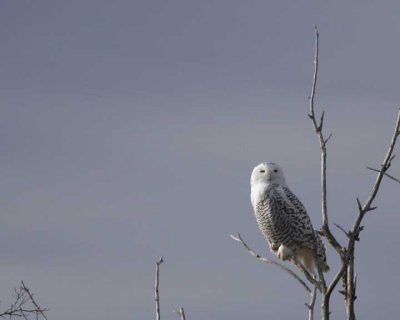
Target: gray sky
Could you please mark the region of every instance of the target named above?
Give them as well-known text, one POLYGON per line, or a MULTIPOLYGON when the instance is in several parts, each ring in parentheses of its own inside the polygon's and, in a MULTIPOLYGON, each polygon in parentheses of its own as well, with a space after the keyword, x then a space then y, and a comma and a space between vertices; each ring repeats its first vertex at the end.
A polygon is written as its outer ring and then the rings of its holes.
MULTIPOLYGON (((317 141, 306 114, 311 80, 314 45, 313 24, 318 24, 321 35, 320 77, 317 100, 319 110, 326 110, 326 130, 333 132, 328 152, 329 203, 331 220, 348 227, 355 216, 355 196, 365 200, 375 176, 365 169, 365 165, 378 166, 386 151, 399 104, 400 8, 398 1, 227 1, 4 1, 0 2, 0 116, 1 170, 0 294, 3 310, 8 306, 13 288, 22 278, 33 289, 38 300, 52 311, 48 315, 53 319, 154 319, 153 287, 155 262, 161 254, 166 261, 161 268, 161 306, 164 320, 177 319, 173 311, 184 305, 189 319, 257 319, 262 318, 299 319, 306 315, 304 304, 307 298, 301 287, 284 273, 259 263, 228 237, 230 233, 240 232, 254 249, 267 255, 267 246, 256 226, 249 199, 249 179, 252 167, 262 161, 277 161, 284 167, 289 185, 307 206, 315 227, 320 227, 319 200, 319 154, 317 141)), ((400 282, 398 271, 399 185, 385 180, 377 202, 379 210, 367 217, 357 257, 358 290, 357 311, 361 319, 386 319, 399 312, 398 293, 400 282)), ((333 300, 333 319, 342 319, 344 312, 341 297, 333 300)), ((338 264, 334 253, 329 250, 328 257, 333 271, 338 264)), ((391 170, 400 177, 400 165, 398 160, 391 170)))

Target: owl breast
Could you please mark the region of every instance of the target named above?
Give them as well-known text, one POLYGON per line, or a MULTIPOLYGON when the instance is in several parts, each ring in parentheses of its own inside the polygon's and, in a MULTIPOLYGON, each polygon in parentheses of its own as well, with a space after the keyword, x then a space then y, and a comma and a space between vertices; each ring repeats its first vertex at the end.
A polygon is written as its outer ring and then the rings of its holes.
POLYGON ((284 215, 280 213, 273 199, 267 197, 263 200, 259 201, 256 205, 255 210, 255 214, 258 225, 264 237, 269 243, 273 248, 278 247, 282 244, 289 247, 293 246, 293 242, 291 238, 291 226, 289 222, 284 215))

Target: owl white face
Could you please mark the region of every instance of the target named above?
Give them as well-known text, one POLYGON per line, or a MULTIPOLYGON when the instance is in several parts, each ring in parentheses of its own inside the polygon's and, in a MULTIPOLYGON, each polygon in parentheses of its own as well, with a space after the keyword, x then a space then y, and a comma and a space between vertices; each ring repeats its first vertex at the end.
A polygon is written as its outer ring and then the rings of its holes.
POLYGON ((281 168, 278 164, 274 163, 268 163, 264 162, 256 166, 253 170, 251 177, 251 185, 253 185, 258 183, 273 184, 271 183, 283 184, 285 183, 285 179, 284 174, 281 168))

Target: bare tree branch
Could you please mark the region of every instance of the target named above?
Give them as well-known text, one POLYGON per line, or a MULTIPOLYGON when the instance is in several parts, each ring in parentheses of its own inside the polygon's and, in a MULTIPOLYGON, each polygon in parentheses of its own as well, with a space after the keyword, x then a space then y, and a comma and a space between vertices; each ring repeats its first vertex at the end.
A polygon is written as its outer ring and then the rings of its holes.
MULTIPOLYGON (((330 284, 326 285, 323 273, 322 272, 320 266, 318 266, 318 273, 322 288, 321 295, 321 316, 323 320, 328 320, 330 315, 330 297, 339 280, 344 276, 346 270, 347 264, 348 251, 341 245, 330 230, 329 221, 327 199, 327 177, 326 173, 327 163, 327 143, 332 136, 331 132, 326 139, 323 134, 324 112, 322 112, 319 123, 317 120, 315 114, 315 101, 316 87, 318 76, 319 52, 319 33, 315 25, 315 48, 314 71, 310 100, 310 109, 308 115, 312 122, 314 129, 319 141, 320 148, 321 170, 321 200, 322 222, 321 234, 326 237, 332 247, 336 250, 340 257, 342 265, 330 284)), ((350 233, 345 231, 341 226, 335 224, 349 239, 350 233)))
POLYGON ((346 284, 346 294, 345 298, 347 315, 349 320, 355 320, 354 302, 356 298, 356 278, 354 268, 355 242, 359 240, 359 235, 363 228, 361 223, 366 213, 375 209, 372 204, 376 197, 380 188, 383 177, 389 168, 394 157, 393 153, 398 137, 400 134, 400 110, 399 110, 393 134, 385 157, 381 166, 381 170, 378 170, 378 174, 369 196, 363 206, 357 197, 358 214, 351 229, 347 247, 348 253, 346 284))
POLYGON ((0 317, 6 319, 11 319, 15 317, 27 319, 31 316, 35 316, 35 319, 39 319, 39 314, 43 319, 47 320, 45 313, 49 309, 41 308, 33 297, 33 295, 27 286, 22 281, 21 284, 19 288, 14 290, 16 296, 14 301, 8 309, 2 313, 0 313, 0 317), (31 303, 32 307, 29 306, 31 303))
POLYGON ((316 298, 317 287, 315 285, 313 289, 313 290, 310 295, 310 303, 306 304, 306 305, 308 309, 308 320, 314 320, 314 310, 316 298))
POLYGON ((393 153, 395 145, 396 145, 397 139, 400 134, 400 112, 399 110, 397 118, 394 132, 392 136, 388 151, 380 168, 382 168, 377 176, 376 180, 369 197, 366 202, 362 209, 362 211, 364 214, 369 211, 371 211, 371 205, 375 198, 378 192, 383 177, 385 173, 389 168, 391 164, 393 157, 393 153))
POLYGON ((156 269, 155 286, 154 288, 155 292, 156 310, 156 320, 160 320, 160 307, 159 288, 159 268, 160 264, 164 262, 163 258, 161 256, 160 258, 156 263, 156 269))
POLYGON ((33 297, 33 295, 30 291, 28 287, 27 288, 22 280, 21 282, 21 288, 26 292, 30 299, 30 300, 35 307, 36 307, 37 313, 40 313, 42 317, 46 320, 47 320, 47 318, 44 313, 42 309, 39 306, 33 297))
POLYGON ((186 320, 185 315, 185 313, 183 308, 182 306, 179 310, 180 320, 186 320))
POLYGON ((346 269, 346 264, 344 263, 342 263, 342 265, 338 272, 336 274, 328 288, 326 294, 328 296, 330 296, 337 284, 343 275, 346 269))
POLYGON ((255 257, 260 261, 273 265, 277 267, 291 275, 294 278, 304 287, 306 291, 310 293, 312 292, 311 290, 305 282, 294 272, 293 271, 282 264, 262 256, 254 252, 241 237, 238 233, 237 236, 231 235, 230 236, 232 239, 236 241, 241 243, 248 251, 251 255, 255 257))
MULTIPOLYGON (((312 122, 315 131, 318 137, 320 146, 321 160, 321 198, 322 222, 323 222, 321 230, 322 234, 326 237, 333 247, 339 252, 341 252, 341 246, 331 232, 329 226, 327 203, 327 194, 326 171, 326 160, 327 154, 326 145, 331 136, 331 135, 326 139, 324 138, 322 130, 323 129, 324 113, 323 111, 318 124, 315 116, 314 105, 318 75, 319 55, 319 33, 316 25, 315 27, 315 46, 314 69, 310 101, 310 110, 308 115, 312 122)), ((317 265, 318 275, 320 280, 322 283, 322 290, 320 290, 322 295, 322 319, 327 320, 329 319, 329 296, 325 295, 327 288, 323 273, 318 263, 317 265)), ((316 240, 314 246, 316 251, 316 240)))
MULTIPOLYGON (((327 197, 326 166, 327 152, 326 145, 332 134, 329 134, 328 138, 324 138, 323 132, 324 112, 322 112, 319 123, 317 121, 315 115, 314 105, 316 90, 316 86, 318 77, 319 55, 319 33, 317 28, 315 25, 315 49, 314 66, 314 70, 311 93, 309 100, 310 104, 309 114, 308 115, 312 122, 315 131, 318 137, 320 146, 321 156, 321 187, 322 199, 321 203, 322 211, 322 233, 336 250, 340 255, 343 250, 343 248, 339 243, 331 232, 329 226, 328 212, 327 205, 327 197)), ((321 271, 319 275, 322 275, 321 271)))
MULTIPOLYGON (((384 172, 384 175, 393 180, 399 183, 400 183, 400 179, 397 178, 384 172)), ((367 166, 366 168, 373 171, 378 172, 378 173, 382 171, 381 170, 375 169, 367 166)))

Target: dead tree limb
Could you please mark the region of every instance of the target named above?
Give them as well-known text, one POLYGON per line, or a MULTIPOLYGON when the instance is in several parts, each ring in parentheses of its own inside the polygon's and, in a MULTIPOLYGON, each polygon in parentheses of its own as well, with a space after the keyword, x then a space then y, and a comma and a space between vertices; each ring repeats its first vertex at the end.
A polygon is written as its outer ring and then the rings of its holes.
POLYGON ((308 320, 314 320, 314 310, 316 298, 317 288, 318 287, 314 286, 313 290, 310 295, 310 301, 307 305, 307 302, 306 305, 308 309, 308 320))
MULTIPOLYGON (((333 134, 329 134, 327 138, 325 138, 323 133, 324 115, 325 115, 323 111, 318 122, 315 113, 315 98, 318 75, 319 57, 319 33, 317 28, 315 25, 315 46, 314 69, 311 92, 309 99, 309 111, 308 115, 312 122, 313 127, 319 141, 320 151, 320 156, 321 192, 322 227, 319 233, 324 236, 339 255, 342 263, 342 266, 337 273, 331 283, 327 285, 320 267, 318 267, 318 275, 319 275, 322 288, 321 293, 321 316, 323 320, 328 320, 330 315, 330 296, 334 289, 346 270, 347 258, 347 250, 341 245, 333 234, 330 229, 328 212, 327 195, 327 176, 326 172, 327 164, 327 143, 333 134)), ((344 229, 337 225, 338 228, 345 232, 344 229)))
POLYGON ((45 313, 49 310, 45 308, 41 308, 34 298, 29 288, 21 281, 20 287, 14 290, 15 294, 15 300, 8 309, 0 314, 0 318, 7 319, 19 318, 28 319, 32 318, 39 319, 41 317, 46 320, 47 320, 45 313))
POLYGON ((163 258, 161 256, 160 258, 156 263, 156 270, 155 283, 154 290, 156 305, 156 320, 160 320, 160 306, 159 287, 159 268, 160 264, 164 262, 163 258))
POLYGON ((322 112, 319 122, 317 120, 315 114, 315 98, 318 75, 319 57, 319 33, 317 28, 315 25, 315 46, 314 69, 311 93, 309 100, 310 103, 308 116, 311 120, 319 141, 321 157, 320 155, 321 163, 321 197, 322 225, 321 232, 340 255, 342 253, 343 247, 339 243, 330 230, 328 214, 327 195, 327 181, 326 177, 327 157, 327 150, 326 145, 332 135, 330 133, 326 139, 323 134, 324 112, 322 112))
POLYGON ((35 307, 37 311, 37 314, 39 314, 46 320, 47 320, 47 318, 45 314, 44 315, 44 310, 39 306, 33 297, 33 295, 28 287, 27 288, 22 280, 21 282, 21 289, 25 291, 27 295, 28 295, 31 302, 35 307))
MULTIPOLYGON (((256 253, 252 250, 242 238, 239 233, 237 236, 231 235, 229 236, 235 241, 239 242, 246 248, 249 253, 260 261, 270 264, 277 267, 286 272, 299 282, 304 288, 308 293, 311 293, 312 291, 306 283, 293 271, 282 264, 273 260, 271 260, 256 253)), ((313 278, 310 275, 311 279, 313 278)))
POLYGON ((367 212, 377 209, 372 205, 379 191, 383 177, 388 174, 386 172, 390 167, 394 156, 393 152, 400 134, 400 110, 399 110, 393 134, 387 152, 377 176, 369 196, 363 206, 358 198, 356 199, 358 211, 358 214, 350 231, 347 248, 348 252, 347 269, 347 274, 345 286, 346 288, 345 293, 346 309, 348 320, 355 320, 354 304, 356 297, 356 278, 354 268, 355 245, 359 238, 360 233, 364 227, 360 225, 367 212))
POLYGON ((242 238, 239 233, 237 236, 231 235, 229 236, 234 240, 242 244, 247 251, 258 260, 265 263, 270 264, 286 272, 290 275, 301 284, 306 291, 310 294, 310 303, 305 303, 308 310, 308 316, 309 320, 313 320, 314 314, 314 310, 316 295, 316 290, 319 289, 320 291, 320 283, 301 265, 296 264, 297 267, 303 272, 310 283, 314 285, 313 290, 306 284, 304 280, 299 277, 296 273, 282 264, 273 260, 271 260, 258 254, 254 252, 242 238))
POLYGON ((180 320, 186 320, 185 315, 184 309, 182 306, 179 310, 180 320))

